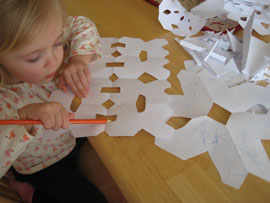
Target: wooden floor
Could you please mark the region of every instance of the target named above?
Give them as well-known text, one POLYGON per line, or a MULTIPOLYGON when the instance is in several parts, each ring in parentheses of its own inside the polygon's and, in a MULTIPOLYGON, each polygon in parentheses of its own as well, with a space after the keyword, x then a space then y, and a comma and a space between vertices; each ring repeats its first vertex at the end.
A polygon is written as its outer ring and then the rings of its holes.
POLYGON ((110 203, 124 203, 128 202, 126 200, 113 179, 102 162, 97 154, 89 142, 87 142, 89 141, 85 142, 80 152, 79 161, 79 167, 82 173, 101 191, 110 203))

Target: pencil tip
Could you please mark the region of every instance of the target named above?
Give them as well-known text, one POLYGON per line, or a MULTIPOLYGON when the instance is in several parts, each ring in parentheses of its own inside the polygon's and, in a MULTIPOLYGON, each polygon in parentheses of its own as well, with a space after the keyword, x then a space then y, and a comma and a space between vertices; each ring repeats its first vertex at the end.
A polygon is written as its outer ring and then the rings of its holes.
POLYGON ((109 123, 113 121, 109 119, 108 120, 107 118, 107 123, 109 123))

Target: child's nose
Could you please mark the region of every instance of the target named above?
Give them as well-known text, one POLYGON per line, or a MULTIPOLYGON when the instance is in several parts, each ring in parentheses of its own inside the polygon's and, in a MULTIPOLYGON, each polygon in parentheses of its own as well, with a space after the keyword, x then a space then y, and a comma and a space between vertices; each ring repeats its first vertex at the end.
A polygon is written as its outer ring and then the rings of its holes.
POLYGON ((57 55, 54 50, 52 50, 49 55, 47 62, 47 66, 56 66, 58 63, 58 59, 57 55))

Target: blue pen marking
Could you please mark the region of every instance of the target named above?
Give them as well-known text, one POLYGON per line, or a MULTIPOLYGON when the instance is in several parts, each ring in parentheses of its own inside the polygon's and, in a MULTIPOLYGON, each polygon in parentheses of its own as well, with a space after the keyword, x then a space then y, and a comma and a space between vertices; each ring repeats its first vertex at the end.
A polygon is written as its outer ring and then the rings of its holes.
POLYGON ((222 136, 220 136, 218 135, 218 131, 217 128, 214 134, 214 138, 213 136, 214 140, 212 142, 213 146, 214 145, 212 153, 213 157, 215 154, 217 149, 220 142, 220 141, 226 139, 222 136))
POLYGON ((265 166, 264 163, 263 163, 260 161, 256 160, 257 156, 258 156, 257 153, 253 153, 253 154, 247 150, 245 150, 245 149, 238 146, 237 148, 243 153, 242 157, 247 157, 250 162, 252 162, 261 173, 264 173, 263 168, 265 166))

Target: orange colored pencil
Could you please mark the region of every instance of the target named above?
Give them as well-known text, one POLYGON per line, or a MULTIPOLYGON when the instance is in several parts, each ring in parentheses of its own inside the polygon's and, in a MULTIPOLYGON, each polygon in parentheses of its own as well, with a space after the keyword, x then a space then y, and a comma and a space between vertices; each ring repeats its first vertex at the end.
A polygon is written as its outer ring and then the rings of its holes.
MULTIPOLYGON (((37 124, 41 124, 43 123, 39 120, 0 120, 0 125, 16 125, 37 124)), ((105 124, 109 122, 109 120, 103 119, 70 119, 70 124, 105 124)))

